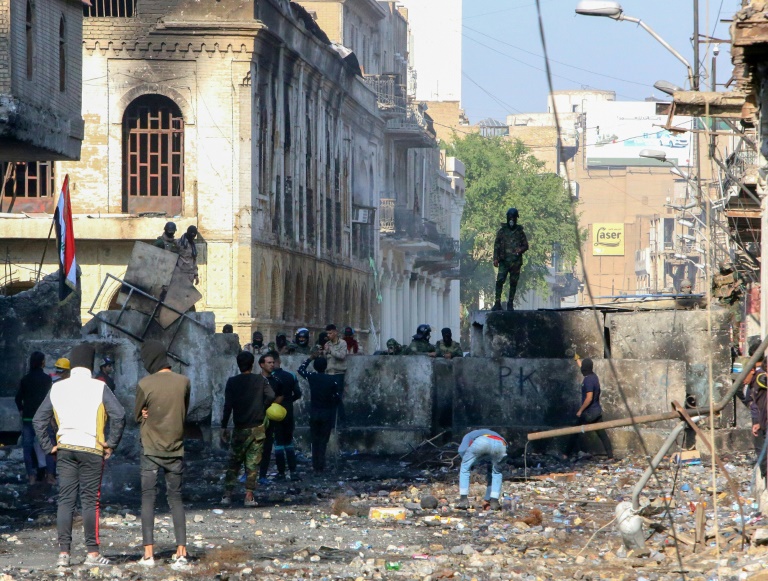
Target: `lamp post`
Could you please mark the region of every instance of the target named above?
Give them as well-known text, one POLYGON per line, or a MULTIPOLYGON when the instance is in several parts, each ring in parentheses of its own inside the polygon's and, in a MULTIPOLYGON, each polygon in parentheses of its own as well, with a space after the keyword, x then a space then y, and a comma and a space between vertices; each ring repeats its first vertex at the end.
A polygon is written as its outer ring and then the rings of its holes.
POLYGON ((688 79, 692 88, 696 91, 696 76, 689 62, 676 50, 652 29, 640 19, 624 14, 623 10, 619 2, 604 0, 582 0, 578 4, 575 10, 576 14, 591 16, 607 17, 619 21, 625 21, 635 23, 641 27, 663 46, 681 62, 685 65, 688 72, 688 79))

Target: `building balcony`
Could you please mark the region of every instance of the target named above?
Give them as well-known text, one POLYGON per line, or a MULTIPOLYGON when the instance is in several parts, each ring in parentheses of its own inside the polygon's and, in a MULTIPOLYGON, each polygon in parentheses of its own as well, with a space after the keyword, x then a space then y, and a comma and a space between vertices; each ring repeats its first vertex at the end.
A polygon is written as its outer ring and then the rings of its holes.
POLYGON ((395 116, 405 116, 408 108, 408 103, 406 87, 400 81, 400 75, 395 74, 368 75, 363 78, 366 85, 376 94, 377 104, 379 111, 385 119, 395 116))
POLYGON ((387 119, 386 130, 387 135, 400 145, 410 148, 426 148, 436 146, 436 135, 430 118, 421 112, 417 106, 410 104, 404 114, 392 117, 387 119))
POLYGON ((380 227, 382 248, 391 247, 413 256, 415 260, 414 267, 425 269, 432 273, 458 268, 460 252, 460 242, 440 232, 436 223, 423 218, 412 210, 404 206, 397 206, 395 198, 382 198, 380 208, 380 227))

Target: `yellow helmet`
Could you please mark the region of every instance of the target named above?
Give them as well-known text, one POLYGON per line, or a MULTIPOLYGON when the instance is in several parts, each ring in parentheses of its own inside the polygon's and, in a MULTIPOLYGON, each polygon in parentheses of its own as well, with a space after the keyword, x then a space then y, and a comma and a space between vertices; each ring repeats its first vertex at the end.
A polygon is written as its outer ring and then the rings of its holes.
POLYGON ((272 403, 267 410, 266 413, 267 418, 271 421, 282 421, 286 417, 287 413, 286 408, 281 405, 276 403, 272 403))
POLYGON ((55 361, 54 367, 60 369, 69 370, 71 369, 71 365, 69 359, 65 358, 60 358, 55 361))

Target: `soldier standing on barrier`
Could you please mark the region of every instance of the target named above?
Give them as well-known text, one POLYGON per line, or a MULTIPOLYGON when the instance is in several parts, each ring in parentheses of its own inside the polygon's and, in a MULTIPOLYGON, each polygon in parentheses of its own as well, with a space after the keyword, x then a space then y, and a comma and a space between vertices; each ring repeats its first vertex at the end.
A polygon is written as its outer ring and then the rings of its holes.
POLYGON ((502 311, 501 296, 504 284, 509 274, 509 298, 507 310, 513 311, 513 303, 523 263, 523 255, 529 248, 528 242, 522 226, 517 224, 519 213, 516 208, 509 208, 506 215, 507 222, 501 226, 497 233, 494 245, 493 263, 498 269, 495 290, 495 302, 491 311, 502 311))

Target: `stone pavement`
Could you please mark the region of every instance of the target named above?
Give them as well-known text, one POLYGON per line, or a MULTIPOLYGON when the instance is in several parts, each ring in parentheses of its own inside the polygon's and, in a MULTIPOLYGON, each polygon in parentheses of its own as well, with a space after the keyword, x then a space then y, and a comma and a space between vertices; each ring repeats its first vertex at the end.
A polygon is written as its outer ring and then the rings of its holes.
POLYGON ((27 490, 23 480, 23 465, 14 449, 0 449, 0 580, 19 579, 396 579, 614 579, 658 581, 684 578, 692 580, 766 578, 768 547, 756 544, 768 536, 768 525, 758 513, 750 490, 751 468, 747 455, 731 454, 723 459, 739 486, 749 542, 741 551, 739 508, 722 475, 717 476, 713 490, 709 461, 676 468, 666 461, 658 472, 662 487, 652 479, 642 498, 646 549, 632 553, 623 548, 621 537, 612 521, 616 502, 628 498, 644 467, 643 458, 631 457, 613 462, 585 456, 573 463, 542 455, 528 455, 526 472, 523 458, 511 458, 505 469, 504 510, 493 513, 483 508, 484 471, 474 477, 470 496, 475 506, 469 511, 453 510, 457 496, 457 469, 386 457, 347 455, 335 460, 333 471, 321 478, 305 473, 301 482, 273 482, 257 491, 258 508, 242 508, 240 495, 232 508, 220 508, 224 455, 201 457, 191 446, 184 490, 191 566, 187 572, 172 571, 170 564, 174 541, 171 521, 164 499, 159 500, 156 527, 158 566, 146 572, 134 563, 141 555, 138 468, 118 456, 107 463, 101 525, 102 551, 114 564, 90 569, 79 564, 84 556, 79 518, 76 524, 72 567, 58 572, 55 567, 55 490, 27 490), (371 507, 400 508, 405 520, 379 520, 368 518, 371 507), (694 513, 697 503, 706 503, 704 538, 697 546, 694 513), (664 496, 671 497, 674 533, 664 512, 664 496), (718 506, 718 535, 712 513, 715 500, 718 506))

